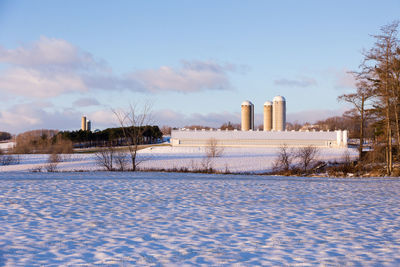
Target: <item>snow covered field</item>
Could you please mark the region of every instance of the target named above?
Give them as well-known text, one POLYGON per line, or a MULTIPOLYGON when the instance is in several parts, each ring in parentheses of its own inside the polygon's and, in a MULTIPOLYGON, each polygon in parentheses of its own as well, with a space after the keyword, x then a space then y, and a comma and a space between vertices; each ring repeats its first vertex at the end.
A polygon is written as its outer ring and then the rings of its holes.
POLYGON ((225 175, 158 173, 112 173, 102 172, 80 173, 42 173, 2 172, 0 178, 0 265, 13 266, 99 264, 117 266, 144 265, 275 265, 331 265, 335 266, 352 265, 378 265, 399 266, 400 260, 400 180, 392 178, 336 179, 225 175))
MULTIPOLYGON (((186 168, 192 169, 201 168, 205 157, 205 152, 204 148, 196 147, 181 147, 159 146, 145 149, 138 152, 138 160, 144 160, 139 167, 142 169, 163 169, 186 168)), ((214 158, 211 163, 214 169, 221 171, 225 171, 227 169, 232 172, 263 172, 270 171, 272 167, 272 163, 276 157, 279 150, 278 148, 225 148, 221 157, 214 158)), ((73 154, 64 156, 64 160, 58 166, 58 170, 63 171, 88 170, 101 170, 103 167, 96 165, 95 154, 73 154)), ((29 171, 45 165, 48 159, 48 155, 20 155, 20 165, 0 166, 0 171, 29 171)), ((351 157, 356 158, 358 153, 355 149, 337 148, 324 148, 320 150, 318 158, 327 161, 342 160, 345 151, 348 151, 351 157)))

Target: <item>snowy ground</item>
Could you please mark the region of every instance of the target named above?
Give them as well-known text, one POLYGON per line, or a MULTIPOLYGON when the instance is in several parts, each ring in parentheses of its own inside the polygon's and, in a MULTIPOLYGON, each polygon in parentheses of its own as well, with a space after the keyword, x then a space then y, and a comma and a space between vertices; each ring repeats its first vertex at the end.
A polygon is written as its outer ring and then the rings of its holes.
MULTIPOLYGON (((181 168, 198 169, 203 167, 205 155, 205 148, 193 147, 181 147, 160 146, 139 150, 138 159, 143 162, 138 166, 142 169, 168 169, 181 168)), ((279 148, 225 148, 221 157, 214 158, 211 163, 212 167, 217 170, 222 171, 228 170, 232 172, 265 172, 271 170, 272 164, 278 153, 279 148)), ((100 170, 103 168, 96 164, 95 154, 73 154, 63 156, 64 160, 58 166, 59 171, 96 170, 100 170)), ((30 171, 45 166, 48 159, 48 155, 20 155, 20 165, 0 166, 0 171, 30 171)), ((325 161, 343 160, 344 152, 348 151, 351 157, 355 158, 359 154, 355 149, 335 148, 320 149, 318 158, 325 161)))
POLYGON ((396 179, 347 179, 307 178, 159 173, 111 173, 103 172, 81 173, 3 173, 0 177, 0 266, 64 265, 96 264, 109 266, 152 265, 268 265, 272 266, 283 265, 321 265, 340 266, 347 265, 400 266, 400 181, 396 179))

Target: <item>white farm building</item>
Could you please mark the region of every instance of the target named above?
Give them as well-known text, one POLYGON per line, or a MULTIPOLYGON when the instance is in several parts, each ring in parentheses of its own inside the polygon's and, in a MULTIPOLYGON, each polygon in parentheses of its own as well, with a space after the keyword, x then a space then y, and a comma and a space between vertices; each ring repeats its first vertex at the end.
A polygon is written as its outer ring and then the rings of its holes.
POLYGON ((218 146, 237 147, 278 147, 284 145, 291 147, 302 147, 306 146, 325 147, 330 148, 347 147, 347 142, 348 134, 347 130, 343 131, 339 130, 340 131, 239 131, 235 130, 231 131, 219 130, 197 130, 181 129, 171 131, 171 142, 172 146, 206 146, 210 144, 210 140, 214 139, 218 146))

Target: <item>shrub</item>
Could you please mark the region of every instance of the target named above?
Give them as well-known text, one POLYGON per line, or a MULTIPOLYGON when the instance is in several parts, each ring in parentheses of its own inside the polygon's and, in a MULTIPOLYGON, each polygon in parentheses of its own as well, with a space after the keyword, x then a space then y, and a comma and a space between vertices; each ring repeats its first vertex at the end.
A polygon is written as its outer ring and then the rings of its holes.
POLYGON ((288 172, 290 171, 293 159, 293 154, 292 150, 289 149, 286 144, 283 144, 279 149, 278 155, 274 162, 273 163, 273 171, 278 172, 288 172))
POLYGON ((61 163, 62 159, 59 154, 53 153, 49 155, 48 162, 45 166, 45 168, 47 171, 48 172, 53 172, 57 171, 57 167, 60 161, 61 163))
POLYGON ((315 164, 319 151, 317 147, 313 146, 307 146, 305 147, 301 147, 296 150, 295 156, 297 159, 299 163, 299 168, 300 166, 301 170, 307 173, 311 167, 315 164))

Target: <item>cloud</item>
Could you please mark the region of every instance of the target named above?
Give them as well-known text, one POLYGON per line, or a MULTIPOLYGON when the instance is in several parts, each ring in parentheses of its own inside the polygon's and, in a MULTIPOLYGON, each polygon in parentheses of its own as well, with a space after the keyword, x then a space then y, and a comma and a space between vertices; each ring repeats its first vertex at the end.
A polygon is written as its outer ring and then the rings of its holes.
POLYGON ((101 104, 95 99, 93 98, 80 98, 73 102, 73 105, 77 107, 82 107, 93 106, 97 106, 101 104))
POLYGON ((226 90, 231 88, 228 74, 234 72, 244 73, 246 70, 245 66, 237 66, 229 63, 221 64, 211 61, 182 61, 179 68, 165 66, 155 69, 139 70, 118 75, 114 74, 104 61, 97 60, 90 54, 64 40, 42 36, 39 40, 29 45, 23 45, 14 49, 6 49, 0 45, 0 62, 6 66, 0 73, 0 90, 7 94, 22 96, 28 98, 48 98, 69 93, 102 90, 112 91, 119 90, 127 90, 137 92, 149 93, 171 91, 188 93, 206 90, 226 90))
POLYGON ((298 79, 288 79, 284 78, 276 80, 274 80, 274 84, 280 86, 297 87, 301 87, 306 88, 304 87, 309 87, 317 85, 317 83, 315 79, 306 77, 302 77, 298 79))
POLYGON ((82 115, 86 115, 88 119, 92 121, 92 125, 93 129, 98 128, 117 127, 117 121, 112 111, 105 109, 92 112, 88 114, 84 114, 78 110, 73 108, 59 109, 50 103, 46 102, 40 102, 39 101, 13 105, 9 108, 0 111, 0 129, 10 132, 15 134, 30 130, 39 129, 75 130, 80 129, 82 115))
POLYGON ((193 92, 205 90, 226 90, 231 88, 227 73, 237 70, 235 66, 231 64, 222 65, 211 61, 182 61, 182 65, 181 68, 174 68, 166 66, 163 66, 158 69, 137 71, 130 75, 131 79, 141 85, 141 87, 150 92, 172 91, 183 92, 193 92))
POLYGON ((34 102, 29 103, 19 104, 10 107, 9 109, 0 111, 0 128, 13 133, 20 133, 29 130, 46 128, 47 129, 78 129, 80 126, 80 113, 73 110, 67 110, 55 111, 57 110, 48 111, 47 108, 51 108, 53 106, 48 103, 34 102))
POLYGON ((7 93, 11 93, 15 95, 20 95, 28 97, 43 98, 47 98, 57 96, 69 92, 84 92, 89 90, 79 75, 72 72, 45 72, 34 69, 18 68, 12 68, 0 73, 0 90, 1 90, 7 93))
POLYGON ((0 45, 0 62, 7 63, 13 65, 27 67, 35 67, 66 68, 70 69, 72 68, 87 69, 93 67, 104 67, 103 63, 97 62, 90 53, 84 51, 62 39, 50 38, 42 36, 39 40, 29 45, 24 45, 14 49, 6 49, 0 45))

